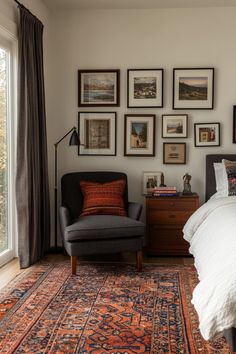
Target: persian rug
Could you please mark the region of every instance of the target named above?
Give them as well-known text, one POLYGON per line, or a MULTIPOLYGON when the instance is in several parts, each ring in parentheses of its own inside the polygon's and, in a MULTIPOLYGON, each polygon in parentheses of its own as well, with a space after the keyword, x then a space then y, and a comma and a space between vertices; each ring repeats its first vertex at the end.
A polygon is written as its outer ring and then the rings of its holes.
POLYGON ((176 353, 187 353, 222 354, 231 353, 224 339, 213 342, 205 342, 200 335, 198 328, 198 318, 191 304, 191 294, 198 281, 194 266, 174 266, 144 265, 143 272, 137 273, 134 265, 110 264, 78 264, 77 276, 72 276, 69 262, 65 261, 57 264, 39 263, 23 272, 12 282, 0 292, 0 353, 60 353, 103 354, 176 353))

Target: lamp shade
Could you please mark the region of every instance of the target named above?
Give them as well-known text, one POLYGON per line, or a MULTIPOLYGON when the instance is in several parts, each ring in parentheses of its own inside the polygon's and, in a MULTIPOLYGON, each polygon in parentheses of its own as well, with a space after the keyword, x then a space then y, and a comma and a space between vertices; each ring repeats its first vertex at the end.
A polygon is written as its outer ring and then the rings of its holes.
POLYGON ((78 135, 76 131, 76 130, 75 128, 70 138, 69 145, 78 145, 76 146, 80 145, 80 140, 78 135))

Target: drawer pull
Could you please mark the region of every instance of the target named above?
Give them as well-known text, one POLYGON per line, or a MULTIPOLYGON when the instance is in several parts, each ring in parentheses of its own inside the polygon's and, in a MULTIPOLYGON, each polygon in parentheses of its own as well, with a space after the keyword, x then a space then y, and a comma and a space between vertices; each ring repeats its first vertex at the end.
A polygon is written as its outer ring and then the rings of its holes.
POLYGON ((169 215, 169 218, 176 218, 176 215, 169 215))
POLYGON ((170 205, 173 206, 176 204, 173 202, 171 202, 170 205))

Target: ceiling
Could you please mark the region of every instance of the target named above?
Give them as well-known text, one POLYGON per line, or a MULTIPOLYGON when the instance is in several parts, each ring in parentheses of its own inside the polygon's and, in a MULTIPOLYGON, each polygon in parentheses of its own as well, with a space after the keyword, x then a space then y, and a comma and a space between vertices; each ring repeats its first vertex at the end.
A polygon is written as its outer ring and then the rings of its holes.
POLYGON ((60 10, 67 9, 137 9, 172 8, 183 8, 212 7, 223 7, 236 6, 236 0, 43 0, 46 6, 53 10, 60 9, 60 10))

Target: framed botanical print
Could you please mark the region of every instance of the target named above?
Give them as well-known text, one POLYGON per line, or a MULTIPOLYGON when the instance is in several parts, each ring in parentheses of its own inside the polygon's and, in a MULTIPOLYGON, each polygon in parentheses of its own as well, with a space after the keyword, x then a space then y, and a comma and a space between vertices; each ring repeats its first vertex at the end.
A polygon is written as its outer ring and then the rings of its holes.
POLYGON ((163 143, 163 163, 166 164, 186 164, 186 143, 163 143))
POLYGON ((84 144, 80 144, 78 154, 81 155, 102 155, 106 156, 111 155, 116 155, 116 112, 79 112, 78 125, 78 129, 80 137, 80 141, 84 144))
POLYGON ((155 156, 155 115, 151 114, 128 114, 125 115, 124 138, 124 156, 155 156))
POLYGON ((162 138, 187 138, 188 117, 188 115, 186 114, 169 114, 167 115, 162 115, 162 138))
POLYGON ((127 107, 141 108, 156 107, 163 107, 163 77, 164 69, 128 69, 127 72, 127 107))
POLYGON ((78 105, 85 107, 92 106, 119 106, 120 102, 120 70, 78 70, 78 96, 79 94, 78 105))
POLYGON ((162 172, 158 171, 154 171, 156 172, 143 172, 143 186, 142 191, 144 195, 151 194, 154 190, 154 188, 159 187, 161 183, 161 178, 162 172))
POLYGON ((213 109, 214 105, 214 68, 174 68, 173 71, 173 109, 213 109))
POLYGON ((220 123, 195 123, 194 126, 194 131, 195 147, 199 147, 220 146, 220 123))

